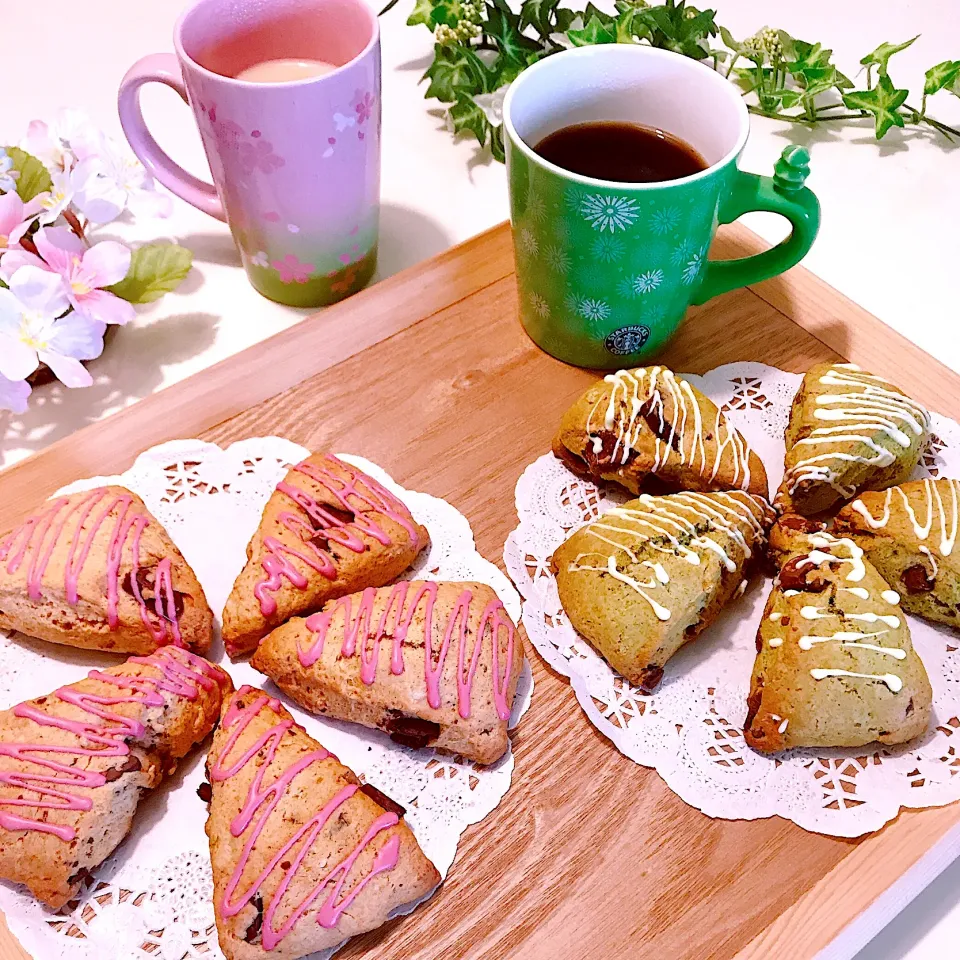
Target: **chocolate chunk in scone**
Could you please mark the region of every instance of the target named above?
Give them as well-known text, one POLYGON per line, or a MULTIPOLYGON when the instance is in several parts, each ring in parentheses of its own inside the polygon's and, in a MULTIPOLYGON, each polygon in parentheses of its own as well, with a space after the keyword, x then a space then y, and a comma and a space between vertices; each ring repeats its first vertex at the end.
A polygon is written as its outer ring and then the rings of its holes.
POLYGON ((914 649, 898 593, 891 589, 852 538, 837 538, 823 531, 806 533, 777 524, 771 532, 771 545, 781 564, 760 624, 744 734, 747 743, 759 752, 772 753, 793 747, 856 747, 876 741, 890 744, 905 742, 923 733, 929 724, 932 690, 922 662, 914 649))
POLYGON ((234 584, 223 612, 223 639, 230 657, 253 651, 268 631, 292 617, 318 611, 327 601, 372 586, 387 584, 403 573, 430 542, 426 529, 415 521, 407 507, 376 480, 331 454, 313 454, 289 471, 267 502, 259 525, 247 548, 247 562, 234 584))
POLYGON ((382 925, 396 908, 427 895, 441 879, 403 819, 404 808, 369 785, 361 785, 355 775, 302 729, 278 701, 256 689, 243 686, 226 705, 207 760, 211 788, 207 829, 213 870, 214 911, 220 946, 227 960, 297 960, 382 925))
POLYGON ((632 492, 665 493, 680 490, 703 491, 741 490, 768 497, 768 485, 763 463, 744 438, 714 403, 687 381, 666 368, 657 366, 618 371, 591 386, 565 413, 553 443, 554 452, 575 474, 597 482, 614 481, 632 492))
POLYGON ((64 645, 128 654, 148 654, 169 643, 203 654, 212 641, 212 614, 198 579, 167 533, 136 494, 118 485, 55 496, 0 541, 0 627, 64 645))
POLYGON ((253 657, 252 666, 272 679, 276 685, 306 710, 384 730, 396 742, 412 748, 434 747, 486 764, 498 760, 508 747, 507 726, 523 660, 523 639, 493 589, 486 584, 469 582, 402 581, 392 586, 366 590, 327 603, 322 611, 305 619, 295 618, 264 637, 253 657))
POLYGON ((773 520, 772 510, 762 498, 738 491, 719 493, 683 493, 657 497, 645 495, 611 510, 575 531, 552 555, 561 606, 575 629, 625 678, 648 694, 660 683, 665 663, 686 643, 694 639, 713 622, 764 553, 766 531, 773 520))
POLYGON ((851 537, 862 549, 887 582, 900 594, 902 607, 909 612, 930 620, 960 628, 960 549, 957 544, 960 527, 960 481, 943 478, 928 478, 902 484, 882 492, 865 493, 838 514, 835 524, 838 533, 851 537))
POLYGON ((887 380, 864 371, 854 364, 823 363, 812 367, 804 377, 793 404, 786 433, 785 473, 774 503, 778 511, 809 516, 826 511, 866 490, 881 490, 906 481, 917 464, 928 436, 929 418, 927 411, 887 380))
POLYGON ((210 732, 219 714, 223 695, 231 689, 230 679, 220 668, 180 648, 167 646, 146 657, 136 657, 111 669, 91 672, 87 678, 40 698, 0 712, 0 877, 26 885, 34 896, 56 910, 72 899, 92 872, 115 849, 129 831, 141 796, 175 770, 177 761, 210 732))

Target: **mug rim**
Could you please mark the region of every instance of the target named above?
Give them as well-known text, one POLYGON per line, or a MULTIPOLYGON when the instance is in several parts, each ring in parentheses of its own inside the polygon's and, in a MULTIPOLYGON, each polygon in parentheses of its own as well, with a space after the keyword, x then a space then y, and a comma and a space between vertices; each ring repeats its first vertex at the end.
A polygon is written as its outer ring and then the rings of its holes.
POLYGON ((361 9, 367 17, 371 32, 370 40, 352 59, 323 75, 284 81, 266 83, 244 80, 218 73, 207 68, 186 52, 183 43, 183 32, 187 20, 199 7, 217 0, 194 0, 180 15, 175 24, 173 34, 175 51, 181 62, 189 63, 191 68, 208 78, 234 85, 241 89, 274 89, 281 90, 321 83, 325 80, 335 78, 364 58, 379 44, 380 36, 378 17, 364 0, 351 0, 355 6, 361 9))
POLYGON ((525 69, 510 86, 505 96, 502 113, 506 132, 513 144, 528 159, 555 175, 582 185, 620 191, 654 190, 691 184, 708 177, 737 158, 744 148, 750 132, 749 113, 743 100, 732 83, 704 64, 678 53, 642 44, 614 44, 569 48, 545 58, 525 69), (644 182, 623 182, 591 177, 576 173, 551 162, 537 153, 517 132, 512 119, 512 100, 519 86, 530 73, 546 68, 554 61, 579 56, 606 56, 605 51, 614 49, 624 52, 626 56, 650 57, 654 59, 680 58, 692 69, 705 70, 735 98, 737 112, 740 118, 740 129, 734 146, 719 160, 697 173, 666 181, 644 182))

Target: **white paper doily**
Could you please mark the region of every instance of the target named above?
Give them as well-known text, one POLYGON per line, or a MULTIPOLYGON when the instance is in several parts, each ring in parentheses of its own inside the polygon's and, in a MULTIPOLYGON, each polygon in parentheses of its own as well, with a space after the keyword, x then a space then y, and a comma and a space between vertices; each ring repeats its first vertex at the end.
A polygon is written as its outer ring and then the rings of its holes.
MULTIPOLYGON (((772 759, 751 751, 742 737, 758 625, 770 586, 769 580, 754 578, 744 596, 730 604, 716 623, 668 662, 660 688, 648 697, 620 677, 571 627, 561 608, 548 560, 570 531, 630 497, 611 488, 604 491, 572 474, 550 453, 528 467, 516 485, 516 505, 520 523, 505 542, 504 563, 524 598, 523 621, 534 647, 555 670, 567 676, 587 717, 626 756, 657 771, 674 793, 712 817, 750 820, 779 814, 808 830, 852 838, 878 829, 905 807, 938 806, 960 798, 960 633, 909 617, 912 639, 929 673, 934 692, 933 717, 927 735, 901 748, 795 750, 772 759)), ((773 490, 781 480, 784 451, 783 434, 800 377, 759 363, 735 363, 687 379, 722 408, 763 459, 773 490)), ((931 440, 915 476, 960 476, 960 424, 934 413, 931 440)))
MULTIPOLYGON (((53 913, 20 888, 0 882, 0 906, 13 933, 35 960, 222 960, 214 925, 209 853, 204 829, 206 806, 195 793, 203 777, 203 749, 190 753, 174 777, 142 802, 129 837, 99 869, 75 908, 53 913)), ((199 577, 213 611, 220 612, 245 559, 245 548, 258 523, 265 502, 290 465, 306 457, 307 449, 273 436, 237 442, 226 449, 197 440, 169 441, 142 454, 124 475, 81 480, 63 489, 70 492, 116 481, 139 494, 172 537, 199 577)), ((444 877, 452 863, 462 831, 495 809, 510 785, 514 761, 510 750, 496 765, 484 768, 435 753, 402 748, 380 732, 308 715, 280 695, 282 701, 309 732, 353 770, 407 808, 406 818, 424 851, 444 877)), ((477 553, 469 523, 454 507, 439 498, 403 489, 379 467, 357 456, 342 457, 377 479, 401 498, 431 534, 431 547, 417 559, 412 576, 429 579, 474 580, 491 584, 515 621, 520 616, 520 597, 499 569, 477 553)), ((20 637, 8 639, 0 632, 0 708, 34 697, 81 678, 89 668, 118 663, 118 657, 50 645, 20 637)), ((212 654, 230 672, 235 684, 271 685, 247 663, 229 663, 218 638, 212 654)), ((525 662, 511 721, 514 725, 529 704, 533 684, 529 666, 525 662)))

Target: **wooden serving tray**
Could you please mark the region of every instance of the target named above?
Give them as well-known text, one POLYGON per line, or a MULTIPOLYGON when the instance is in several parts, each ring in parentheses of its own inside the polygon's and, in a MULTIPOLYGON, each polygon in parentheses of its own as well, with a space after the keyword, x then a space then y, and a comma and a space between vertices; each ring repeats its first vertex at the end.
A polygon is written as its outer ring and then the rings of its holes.
MULTIPOLYGON (((960 805, 905 813, 878 834, 854 842, 812 834, 781 818, 744 822, 709 819, 671 793, 656 774, 626 759, 586 720, 565 679, 552 673, 531 649, 536 688, 531 709, 514 735, 515 769, 512 787, 494 814, 466 832, 444 887, 412 916, 351 942, 337 957, 418 960, 465 958, 611 960, 646 954, 664 960, 753 960, 811 958, 960 821, 960 805)), ((536 349, 518 325, 510 232, 504 224, 428 262, 397 275, 204 372, 71 435, 0 475, 0 530, 8 527, 35 501, 76 478, 121 472, 144 449, 168 439, 200 437, 224 444, 249 436, 282 435, 309 448, 354 452, 382 464, 401 485, 448 499, 470 519, 481 553, 500 564, 504 538, 515 525, 514 486, 523 468, 549 448, 558 417, 595 375, 563 364, 536 349)), ((914 397, 948 416, 960 416, 960 378, 806 271, 797 268, 779 279, 725 295, 694 311, 661 360, 677 371, 701 373, 722 363, 750 359, 801 373, 815 362, 845 358, 894 379, 914 397)), ((759 239, 737 226, 723 229, 713 249, 715 258, 756 253, 759 239)), ((0 960, 23 960, 26 955, 0 921, 0 960)))

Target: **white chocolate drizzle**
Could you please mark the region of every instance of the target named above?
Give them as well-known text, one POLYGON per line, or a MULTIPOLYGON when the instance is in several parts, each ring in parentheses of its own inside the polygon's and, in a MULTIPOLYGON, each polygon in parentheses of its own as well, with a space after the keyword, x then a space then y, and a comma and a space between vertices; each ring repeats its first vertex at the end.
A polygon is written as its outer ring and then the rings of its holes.
POLYGON ((778 732, 781 734, 785 733, 788 726, 789 719, 785 719, 778 725, 778 732))
POLYGON ((898 693, 902 690, 903 682, 901 678, 893 674, 882 674, 878 675, 859 673, 838 669, 815 668, 810 670, 810 675, 817 681, 832 677, 849 677, 865 679, 884 683, 892 693, 898 693))
POLYGON ((936 578, 939 570, 939 566, 937 561, 930 549, 923 545, 918 548, 928 559, 930 561, 931 567, 932 578, 936 578))
MULTIPOLYGON (((820 607, 806 602, 798 612, 803 620, 837 619, 873 624, 882 624, 889 628, 870 632, 842 629, 826 635, 804 634, 798 638, 798 647, 804 651, 810 651, 820 644, 833 643, 850 650, 865 650, 902 661, 907 658, 907 650, 896 646, 885 646, 877 642, 884 635, 901 626, 900 616, 872 611, 850 612, 839 607, 820 607)), ((798 570, 808 565, 835 567, 844 581, 858 583, 864 578, 866 571, 862 549, 850 539, 834 537, 826 532, 807 536, 807 541, 812 548, 807 556, 799 555, 796 563, 798 570)), ((895 694, 903 688, 903 679, 893 674, 863 674, 840 669, 815 667, 810 670, 811 676, 817 680, 833 677, 851 677, 883 682, 895 694)), ((840 586, 837 592, 848 593, 862 601, 869 601, 871 591, 859 586, 840 586)), ((899 597, 893 590, 883 590, 880 597, 890 606, 899 602, 899 597)), ((799 591, 784 591, 784 595, 796 595, 799 591)))
MULTIPOLYGON (((731 488, 749 489, 751 447, 718 408, 714 424, 707 426, 706 433, 712 435, 717 451, 712 463, 708 462, 702 413, 691 385, 666 368, 655 366, 633 370, 621 370, 604 378, 611 388, 602 420, 602 428, 617 435, 610 457, 611 462, 625 465, 643 433, 648 430, 654 434, 654 461, 652 472, 656 475, 672 458, 698 471, 700 476, 715 480, 727 455, 732 473, 731 488), (657 430, 653 431, 643 416, 645 409, 648 416, 656 416, 659 422, 657 430)), ((586 429, 595 454, 603 448, 601 439, 596 433, 600 409, 605 401, 601 397, 588 415, 586 429)))
POLYGON ((777 623, 781 622, 784 615, 782 612, 774 611, 769 614, 768 619, 770 622, 777 623))
MULTIPOLYGON (((902 512, 912 525, 916 537, 921 543, 929 540, 942 557, 949 557, 956 546, 960 524, 958 520, 958 504, 960 500, 960 481, 943 478, 939 479, 927 478, 921 481, 907 485, 907 491, 902 487, 891 487, 884 492, 881 514, 875 517, 861 498, 853 502, 850 507, 861 516, 869 528, 876 530, 886 527, 893 511, 902 512), (923 506, 915 510, 909 494, 915 492, 921 483, 923 488, 923 506)), ((919 548, 933 560, 929 545, 925 544, 919 548)))
POLYGON ((672 613, 650 593, 671 582, 664 564, 647 560, 639 561, 639 545, 672 556, 677 556, 694 566, 699 566, 710 552, 717 555, 725 568, 732 573, 751 555, 753 547, 764 537, 765 508, 760 500, 748 494, 728 493, 705 494, 690 492, 661 497, 639 496, 636 506, 616 507, 584 527, 583 532, 614 550, 610 554, 606 549, 579 554, 569 565, 568 572, 591 571, 609 574, 641 595, 649 602, 659 620, 668 620, 672 613), (646 580, 636 579, 619 569, 618 556, 621 552, 630 562, 650 569, 652 575, 646 580), (735 559, 713 538, 723 534, 738 548, 741 556, 735 559))
POLYGON ((846 463, 855 462, 883 468, 896 461, 896 454, 878 443, 876 434, 882 434, 905 451, 928 430, 929 417, 925 409, 901 393, 887 380, 861 371, 855 364, 836 364, 819 378, 819 383, 827 387, 841 387, 843 392, 816 395, 814 416, 817 420, 840 425, 817 427, 808 436, 797 441, 794 447, 812 447, 811 455, 800 460, 789 470, 785 478, 786 488, 792 495, 802 481, 826 482, 845 499, 856 494, 856 486, 842 483, 841 478, 846 463), (861 444, 871 451, 866 456, 843 448, 851 443, 861 444))

